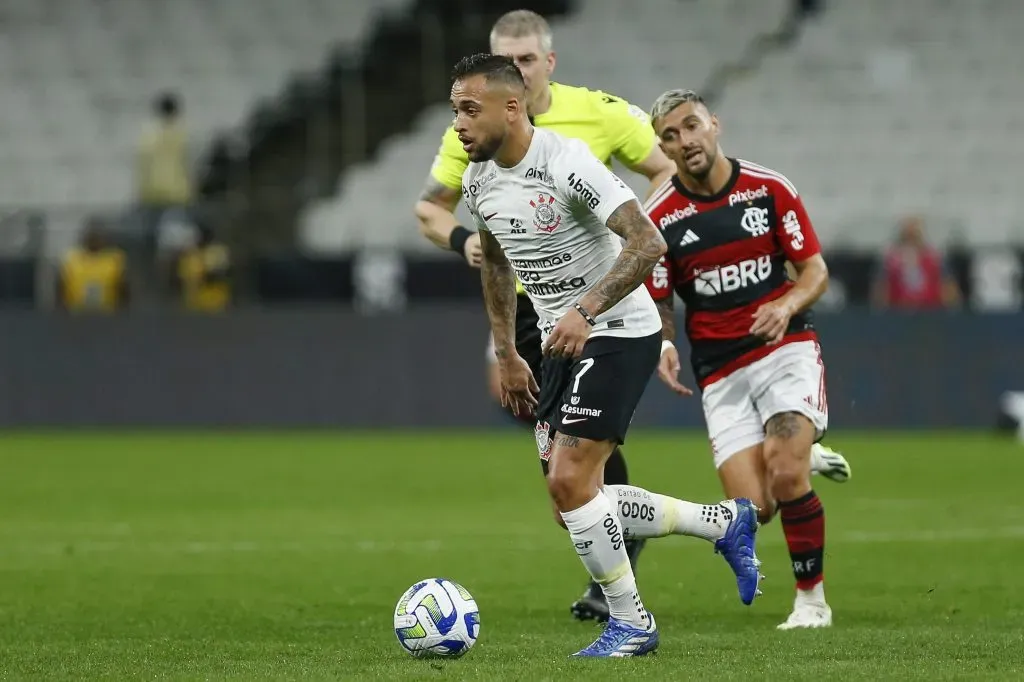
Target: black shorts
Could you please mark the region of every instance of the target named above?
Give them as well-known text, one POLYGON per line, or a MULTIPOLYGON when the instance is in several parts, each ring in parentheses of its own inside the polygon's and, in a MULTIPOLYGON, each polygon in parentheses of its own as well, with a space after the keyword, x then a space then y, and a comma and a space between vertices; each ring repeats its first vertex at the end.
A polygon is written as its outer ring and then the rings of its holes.
POLYGON ((538 451, 543 462, 550 458, 555 434, 559 433, 590 440, 623 443, 635 410, 659 362, 662 339, 660 331, 647 337, 629 338, 602 336, 587 341, 580 357, 574 360, 543 357, 536 431, 538 451))
POLYGON ((538 383, 541 381, 542 361, 541 338, 541 332, 538 326, 539 317, 528 295, 520 293, 517 297, 517 312, 515 322, 515 342, 517 353, 526 360, 538 383))

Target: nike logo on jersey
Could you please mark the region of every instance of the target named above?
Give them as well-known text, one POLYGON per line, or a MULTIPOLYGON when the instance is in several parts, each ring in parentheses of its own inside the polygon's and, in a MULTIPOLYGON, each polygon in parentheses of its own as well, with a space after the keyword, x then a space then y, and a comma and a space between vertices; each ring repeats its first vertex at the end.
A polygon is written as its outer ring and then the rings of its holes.
POLYGON ((699 237, 691 230, 687 229, 680 242, 679 246, 684 246, 693 244, 699 241, 699 237))
POLYGON ((585 417, 580 418, 576 418, 572 419, 568 418, 563 418, 562 421, 563 424, 571 424, 585 421, 589 418, 585 417))
POLYGON ((497 212, 496 212, 489 215, 484 215, 483 217, 485 221, 488 221, 494 218, 497 214, 497 212))

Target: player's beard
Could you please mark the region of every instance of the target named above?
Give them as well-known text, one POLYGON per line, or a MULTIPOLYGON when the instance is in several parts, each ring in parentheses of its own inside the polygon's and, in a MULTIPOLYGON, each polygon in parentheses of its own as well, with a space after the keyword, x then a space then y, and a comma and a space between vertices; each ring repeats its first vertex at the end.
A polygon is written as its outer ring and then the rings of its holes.
POLYGON ((715 150, 708 150, 702 146, 700 150, 703 153, 704 161, 700 166, 694 167, 686 160, 684 151, 683 162, 688 174, 692 177, 698 180, 703 180, 707 177, 714 165, 717 158, 717 154, 715 150))
POLYGON ((468 155, 471 162, 484 162, 492 160, 504 142, 505 134, 496 134, 490 135, 475 143, 475 147, 468 155))

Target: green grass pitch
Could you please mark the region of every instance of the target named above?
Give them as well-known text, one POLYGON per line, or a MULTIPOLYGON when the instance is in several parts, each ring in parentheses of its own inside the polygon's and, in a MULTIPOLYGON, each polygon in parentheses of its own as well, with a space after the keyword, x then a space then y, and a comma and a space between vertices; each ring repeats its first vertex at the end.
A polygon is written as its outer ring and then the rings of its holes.
MULTIPOLYGON (((765 594, 750 608, 739 603, 731 573, 707 542, 675 537, 651 541, 640 562, 639 585, 662 630, 661 650, 647 659, 578 661, 566 658, 599 634, 594 626, 571 621, 567 608, 584 584, 584 572, 567 539, 551 520, 530 431, 488 433, 109 433, 9 434, 0 437, 0 679, 152 679, 623 680, 1021 679, 1024 674, 1024 446, 982 434, 833 434, 828 442, 851 458, 855 477, 843 486, 815 478, 828 515, 826 577, 836 625, 828 631, 776 632, 792 600, 792 579, 778 521, 761 529, 760 551, 766 573, 765 594), (481 638, 461 661, 415 661, 401 650, 392 632, 392 610, 403 590, 419 578, 437 576, 458 580, 476 596, 481 610, 481 638)), ((626 446, 634 483, 691 500, 717 501, 720 497, 705 440, 697 433, 637 432, 626 446)))

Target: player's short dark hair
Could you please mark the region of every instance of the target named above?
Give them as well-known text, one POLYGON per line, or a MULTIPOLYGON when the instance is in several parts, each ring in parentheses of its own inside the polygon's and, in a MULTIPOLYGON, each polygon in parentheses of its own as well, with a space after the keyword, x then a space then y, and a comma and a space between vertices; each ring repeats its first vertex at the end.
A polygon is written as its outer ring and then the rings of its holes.
POLYGON ((483 75, 488 83, 498 82, 508 86, 518 91, 525 91, 526 86, 521 72, 513 59, 508 56, 485 53, 479 53, 462 58, 454 67, 452 73, 452 82, 478 75, 483 75))
POLYGON ((705 101, 701 95, 694 91, 689 89, 672 89, 663 93, 656 99, 651 108, 650 117, 653 123, 659 118, 667 114, 683 104, 690 102, 698 103, 709 109, 705 101))

